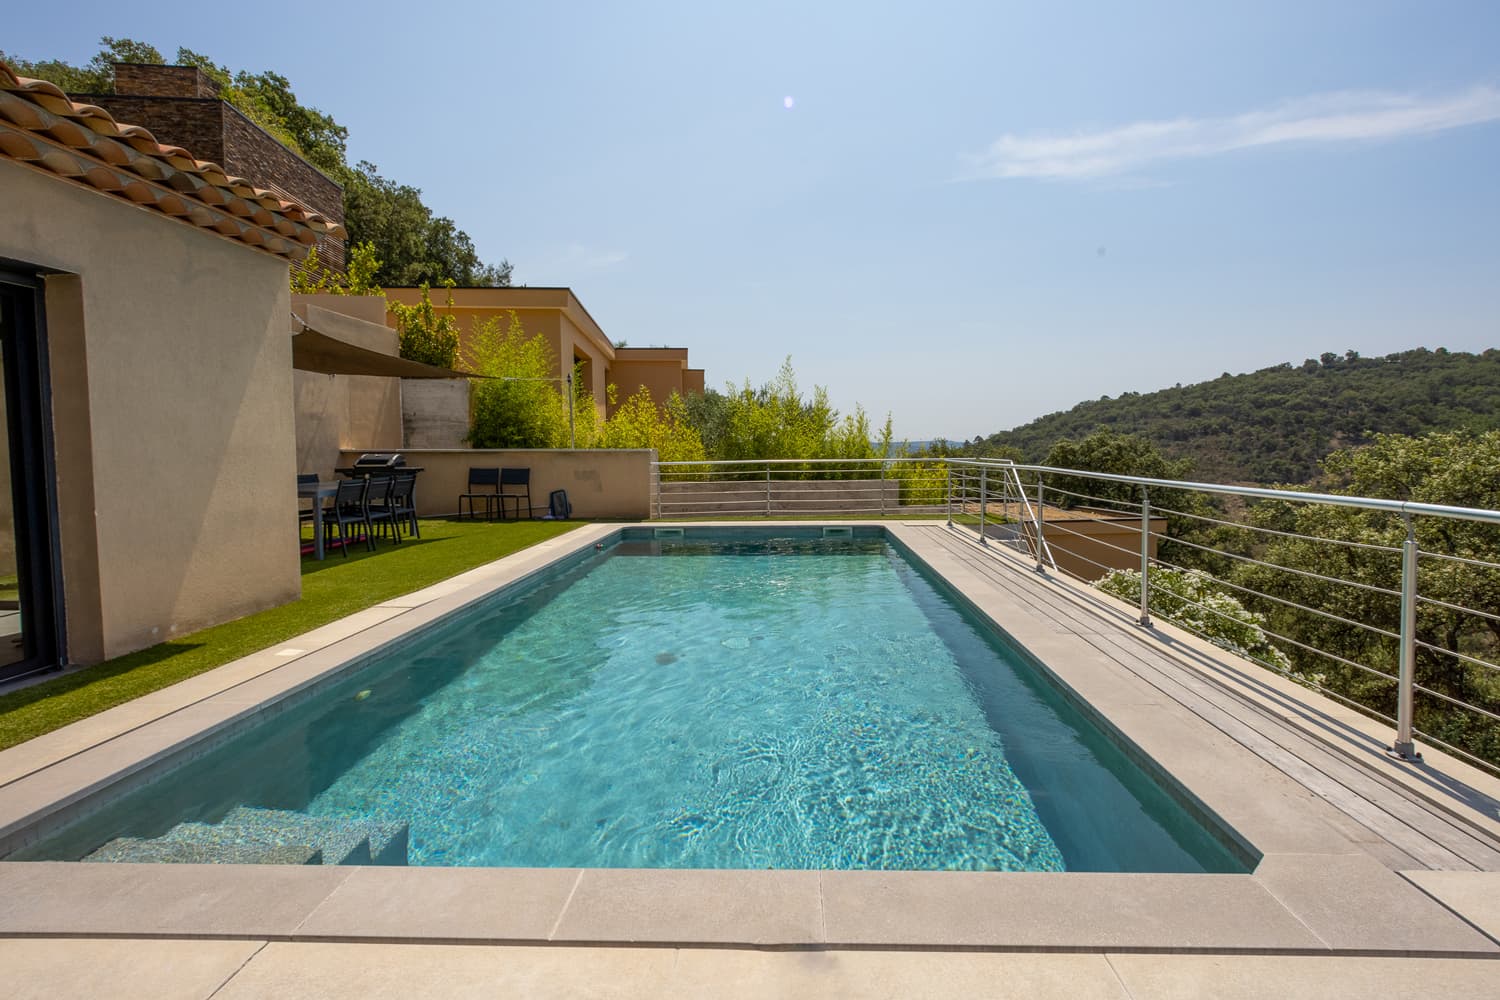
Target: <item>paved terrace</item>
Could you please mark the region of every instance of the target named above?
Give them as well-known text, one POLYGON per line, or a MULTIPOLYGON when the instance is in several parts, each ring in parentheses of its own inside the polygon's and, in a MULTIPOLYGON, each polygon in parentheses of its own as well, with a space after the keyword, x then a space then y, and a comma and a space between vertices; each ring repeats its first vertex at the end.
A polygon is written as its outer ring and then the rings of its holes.
MULTIPOLYGON (((10 996, 264 997, 275 996, 1018 996, 1037 997, 1490 996, 1500 976, 1500 781, 1431 750, 1422 764, 1396 763, 1383 753, 1389 732, 1341 706, 1169 627, 1135 628, 1135 611, 1061 577, 1042 577, 1014 553, 979 546, 971 533, 934 523, 886 524, 887 530, 1026 649, 1205 816, 1218 818, 1258 863, 1250 875, 1194 875, 452 869, 0 863, 0 952, 10 996)), ((520 582, 555 558, 612 536, 618 526, 593 525, 0 754, 0 850, 12 850, 92 804, 82 800, 118 777, 183 759, 185 742, 207 730, 221 740, 278 696, 305 694, 379 645, 436 622, 486 593, 520 582)))

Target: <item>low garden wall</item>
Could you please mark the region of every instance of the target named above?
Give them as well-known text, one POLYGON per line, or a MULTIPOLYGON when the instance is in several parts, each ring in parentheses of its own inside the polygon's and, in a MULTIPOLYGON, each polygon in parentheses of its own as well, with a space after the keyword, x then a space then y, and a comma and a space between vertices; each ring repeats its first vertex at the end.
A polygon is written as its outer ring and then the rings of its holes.
MULTIPOLYGON (((644 520, 651 516, 651 480, 656 451, 647 449, 579 449, 575 450, 509 449, 407 449, 402 451, 407 465, 424 469, 417 481, 417 508, 420 516, 446 516, 458 512, 458 496, 466 491, 469 468, 529 468, 533 511, 538 518, 546 513, 549 493, 557 488, 567 490, 574 518, 644 520)), ((341 453, 341 465, 351 465, 362 452, 346 450, 341 453)))

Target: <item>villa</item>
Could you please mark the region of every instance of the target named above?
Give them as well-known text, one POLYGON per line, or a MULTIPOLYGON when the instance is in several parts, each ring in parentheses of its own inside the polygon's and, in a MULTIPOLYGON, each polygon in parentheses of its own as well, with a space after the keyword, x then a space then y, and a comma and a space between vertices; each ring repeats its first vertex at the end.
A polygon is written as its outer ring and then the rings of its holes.
MULTIPOLYGON (((413 423, 382 301, 289 294, 290 268, 312 248, 344 237, 338 220, 0 64, 0 289, 12 530, 18 636, 0 678, 95 663, 296 600, 306 579, 324 583, 539 527, 537 544, 384 594, 300 634, 281 633, 224 663, 0 750, 0 954, 9 995, 272 996, 1489 996, 1500 971, 1500 767, 1477 742, 1424 730, 1423 707, 1467 711, 1481 736, 1500 715, 1418 681, 1417 658, 1453 653, 1466 669, 1495 670, 1490 647, 1438 650, 1418 639, 1419 559, 1493 572, 1467 551, 1339 539, 1402 567, 1395 588, 1349 580, 1391 616, 1340 623, 1376 633, 1390 661, 1340 663, 1384 678, 1393 708, 1371 707, 1151 603, 1167 522, 1150 500, 1162 488, 1373 511, 1395 524, 1500 525, 1500 511, 1122 477, 1140 498, 1126 511, 1070 515, 1048 506, 1048 484, 1089 472, 945 458, 914 486, 898 459, 841 460, 830 479, 811 461, 661 463, 653 451, 473 451, 413 423), (333 470, 372 446, 399 448, 425 472, 420 515, 450 515, 472 465, 526 466, 539 487, 567 488, 582 524, 479 523, 444 543, 405 544, 305 571, 292 544, 294 473, 333 470), (293 367, 302 330, 366 368, 293 367), (1104 594, 1087 582, 1120 565, 1140 568, 1138 605, 1104 594), (783 519, 777 510, 812 497, 836 499, 838 516, 783 519), (706 502, 672 486, 698 477, 724 486, 706 502)), ((615 347, 568 288, 455 289, 462 326, 516 312, 594 391, 702 392, 684 349, 615 347)), ((189 80, 182 104, 212 119, 214 97, 189 80)))

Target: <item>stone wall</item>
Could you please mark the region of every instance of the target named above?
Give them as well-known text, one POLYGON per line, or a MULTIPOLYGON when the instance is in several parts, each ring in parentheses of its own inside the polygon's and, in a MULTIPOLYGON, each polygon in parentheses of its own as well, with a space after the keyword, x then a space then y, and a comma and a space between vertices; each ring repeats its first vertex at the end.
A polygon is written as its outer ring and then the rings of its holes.
POLYGON ((228 106, 216 98, 208 99, 108 94, 76 94, 72 97, 78 101, 99 106, 109 112, 118 122, 142 126, 150 131, 160 142, 185 148, 197 159, 218 163, 231 173, 238 173, 226 163, 223 136, 223 109, 228 106))
POLYGON ((113 63, 116 95, 217 99, 220 95, 219 85, 196 66, 185 66, 121 63, 113 63))

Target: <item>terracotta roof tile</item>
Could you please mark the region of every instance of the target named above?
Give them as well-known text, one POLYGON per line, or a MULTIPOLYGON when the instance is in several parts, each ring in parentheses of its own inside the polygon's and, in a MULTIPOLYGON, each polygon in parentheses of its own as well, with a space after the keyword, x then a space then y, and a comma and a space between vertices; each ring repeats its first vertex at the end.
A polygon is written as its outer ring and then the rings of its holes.
POLYGON ((217 164, 196 159, 186 149, 161 143, 145 127, 118 122, 103 108, 71 101, 61 89, 46 81, 18 77, 6 63, 0 61, 0 156, 82 183, 94 189, 278 255, 299 261, 323 233, 343 239, 344 228, 319 214, 227 172, 217 164))

